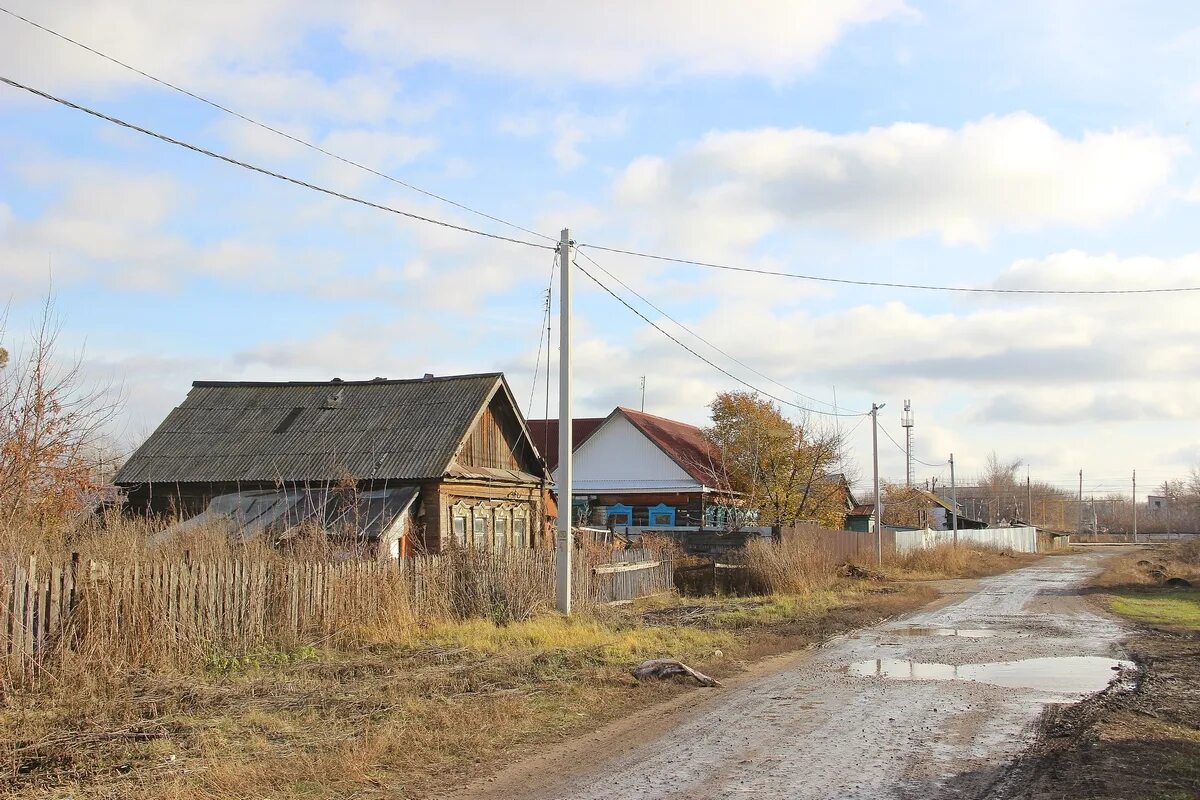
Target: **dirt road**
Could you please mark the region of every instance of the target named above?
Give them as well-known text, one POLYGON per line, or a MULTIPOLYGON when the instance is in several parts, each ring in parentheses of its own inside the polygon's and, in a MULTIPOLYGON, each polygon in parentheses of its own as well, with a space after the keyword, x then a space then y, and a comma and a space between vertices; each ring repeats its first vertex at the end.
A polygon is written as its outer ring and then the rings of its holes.
POLYGON ((616 727, 591 739, 547 752, 509 768, 475 797, 659 800, 722 798, 967 798, 1004 796, 1009 764, 1030 742, 1035 720, 1046 702, 1072 702, 1102 689, 1118 675, 1120 625, 1093 612, 1078 593, 1081 583, 1100 567, 1106 553, 1049 557, 1028 568, 980 581, 973 592, 946 605, 835 640, 807 657, 794 658, 783 669, 719 690, 696 690, 693 706, 668 720, 616 727))

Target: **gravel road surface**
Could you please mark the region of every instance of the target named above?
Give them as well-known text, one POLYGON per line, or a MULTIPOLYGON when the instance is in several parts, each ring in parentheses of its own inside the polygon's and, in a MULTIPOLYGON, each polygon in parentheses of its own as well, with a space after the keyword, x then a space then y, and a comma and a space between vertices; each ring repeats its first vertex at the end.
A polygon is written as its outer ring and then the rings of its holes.
POLYGON ((696 690, 694 704, 666 721, 638 728, 620 726, 567 749, 545 753, 509 768, 473 797, 659 800, 725 798, 974 798, 1004 796, 1009 763, 1031 742, 1036 718, 1046 703, 1069 703, 1102 689, 1118 676, 1121 628, 1114 620, 1094 613, 1079 594, 1083 582, 1101 567, 1105 553, 1047 557, 1033 566, 979 581, 973 592, 951 603, 834 640, 806 657, 792 659, 784 669, 717 690, 696 690))

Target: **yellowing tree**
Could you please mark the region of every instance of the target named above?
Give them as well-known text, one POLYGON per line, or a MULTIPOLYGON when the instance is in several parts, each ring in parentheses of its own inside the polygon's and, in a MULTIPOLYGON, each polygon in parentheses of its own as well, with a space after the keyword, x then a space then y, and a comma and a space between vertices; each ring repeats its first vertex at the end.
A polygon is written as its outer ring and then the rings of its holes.
POLYGON ((929 520, 927 512, 932 508, 933 504, 924 492, 916 488, 894 483, 884 482, 881 487, 883 507, 883 521, 885 525, 907 527, 925 527, 929 520))
POLYGON ((705 432, 719 454, 729 489, 740 494, 749 508, 758 512, 759 525, 786 525, 812 520, 829 527, 842 527, 846 510, 846 484, 843 475, 843 442, 840 433, 811 426, 806 420, 797 422, 787 419, 775 404, 748 392, 719 393, 710 406, 712 424, 705 432))

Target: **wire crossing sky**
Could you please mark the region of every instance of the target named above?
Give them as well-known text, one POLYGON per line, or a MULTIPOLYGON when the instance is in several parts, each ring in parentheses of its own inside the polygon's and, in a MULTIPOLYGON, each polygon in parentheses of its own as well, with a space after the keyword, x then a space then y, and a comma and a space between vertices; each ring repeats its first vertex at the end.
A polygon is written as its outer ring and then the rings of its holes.
MULTIPOLYGON (((813 412, 854 410, 911 397, 922 421, 913 431, 916 453, 955 453, 964 484, 994 449, 1058 475, 1184 474, 1200 460, 1199 316, 1200 256, 1192 231, 1200 192, 1196 47, 1200 10, 1179 2, 1147 8, 1067 1, 1052 8, 970 7, 919 1, 893 4, 769 3, 753 16, 713 7, 682 17, 671 3, 643 2, 621 20, 587 5, 563 9, 563 24, 589 33, 581 42, 528 36, 545 22, 525 7, 432 7, 246 3, 230 8, 4 0, 0 23, 0 75, 29 91, 0 92, 0 273, 10 310, 1 340, 14 351, 48 286, 54 285, 65 345, 83 351, 87 374, 126 385, 125 440, 162 418, 196 378, 316 378, 505 370, 517 391, 540 395, 547 342, 529 335, 544 319, 545 263, 530 247, 553 247, 551 232, 569 226, 581 242, 578 261, 604 285, 579 284, 575 350, 587 365, 575 390, 582 415, 638 404, 645 375, 647 411, 703 425, 715 392, 751 386, 813 412)), ((902 475, 903 455, 888 446, 883 471, 902 475)))

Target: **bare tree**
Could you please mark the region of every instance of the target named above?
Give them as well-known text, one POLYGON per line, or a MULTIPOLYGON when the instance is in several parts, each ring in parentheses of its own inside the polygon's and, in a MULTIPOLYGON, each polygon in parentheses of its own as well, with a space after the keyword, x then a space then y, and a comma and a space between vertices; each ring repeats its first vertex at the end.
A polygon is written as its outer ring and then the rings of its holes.
POLYGON ((0 371, 0 524, 10 529, 28 523, 46 535, 63 531, 63 524, 80 512, 92 509, 101 486, 105 447, 104 428, 113 418, 120 404, 110 387, 89 385, 81 373, 81 355, 64 362, 57 355, 61 326, 54 312, 54 297, 49 294, 24 346, 13 353, 0 371))
POLYGON ((987 488, 989 504, 989 524, 996 524, 1002 518, 1010 519, 1016 515, 1016 499, 1018 491, 1017 474, 1023 463, 1021 459, 1001 460, 994 449, 989 455, 980 482, 981 486, 987 488))

